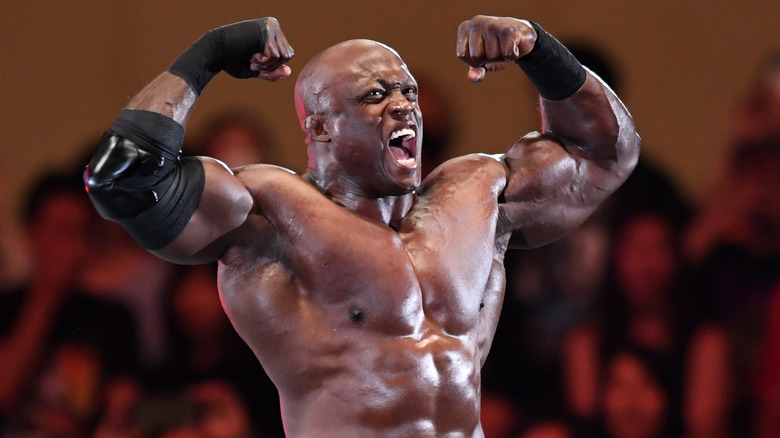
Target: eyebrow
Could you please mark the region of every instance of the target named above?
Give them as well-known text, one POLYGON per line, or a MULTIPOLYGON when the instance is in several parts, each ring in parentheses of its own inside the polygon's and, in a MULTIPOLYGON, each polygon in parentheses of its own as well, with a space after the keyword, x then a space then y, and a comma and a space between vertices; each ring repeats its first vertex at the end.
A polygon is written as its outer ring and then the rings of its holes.
POLYGON ((389 82, 385 80, 381 79, 377 79, 377 82, 384 87, 390 89, 390 88, 394 88, 396 86, 401 87, 411 85, 417 86, 416 82, 408 78, 403 82, 389 82))

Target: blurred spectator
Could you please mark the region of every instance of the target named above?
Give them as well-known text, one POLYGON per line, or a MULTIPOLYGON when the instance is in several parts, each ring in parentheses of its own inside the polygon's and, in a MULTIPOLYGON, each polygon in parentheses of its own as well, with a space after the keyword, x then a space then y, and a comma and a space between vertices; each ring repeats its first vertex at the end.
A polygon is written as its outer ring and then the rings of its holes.
MULTIPOLYGON (((689 255, 696 261, 703 262, 724 246, 733 247, 760 258, 776 258, 780 252, 780 194, 776 189, 780 183, 780 131, 770 136, 737 144, 731 149, 724 175, 712 192, 710 199, 701 209, 690 230, 687 243, 689 255)), ((768 273, 777 275, 780 271, 776 269, 768 273)))
POLYGON ((735 421, 737 430, 748 430, 759 400, 749 391, 758 366, 759 350, 767 333, 769 322, 768 310, 773 289, 780 280, 780 169, 780 132, 759 140, 752 140, 736 145, 731 151, 725 173, 690 229, 688 244, 689 254, 699 267, 699 276, 704 289, 712 292, 713 306, 726 325, 734 350, 738 409, 735 421))
POLYGON ((655 354, 643 349, 629 347, 615 352, 605 363, 604 386, 600 401, 601 409, 600 431, 595 436, 606 438, 673 438, 683 436, 677 427, 673 418, 675 407, 674 390, 669 389, 674 386, 675 371, 669 369, 666 361, 655 354))
POLYGON ((164 334, 166 329, 163 311, 163 297, 173 266, 148 252, 136 243, 121 227, 118 223, 98 218, 93 228, 89 254, 78 279, 79 288, 94 295, 99 294, 121 303, 131 311, 137 326, 139 367, 149 369, 160 366, 165 360, 169 350, 164 334))
POLYGON ((733 121, 732 143, 737 144, 759 140, 780 133, 780 51, 768 54, 759 66, 755 79, 749 92, 737 105, 733 121))
POLYGON ((261 125, 260 121, 250 116, 251 112, 247 111, 228 111, 219 114, 208 121, 201 137, 192 148, 186 148, 196 155, 202 155, 215 158, 223 162, 230 168, 234 168, 250 164, 261 163, 267 158, 265 154, 270 141, 266 129, 261 125))
POLYGON ((3 366, 0 376, 0 410, 6 423, 5 430, 17 436, 84 436, 99 407, 104 379, 132 370, 136 363, 136 336, 131 314, 120 305, 76 289, 76 280, 89 251, 88 244, 93 215, 78 175, 66 176, 47 174, 36 183, 29 196, 25 222, 33 266, 30 280, 24 287, 0 295, 0 362, 3 366))
POLYGON ((169 328, 171 351, 169 360, 160 370, 149 377, 147 384, 152 397, 164 394, 183 395, 191 386, 209 382, 216 382, 228 388, 221 392, 229 391, 234 392, 248 408, 255 433, 265 438, 283 437, 278 393, 262 369, 253 353, 234 330, 221 306, 217 284, 217 264, 178 266, 166 300, 166 311, 169 328))
POLYGON ((766 381, 758 363, 770 326, 769 311, 772 292, 780 280, 780 194, 777 189, 780 185, 780 51, 768 55, 759 67, 751 89, 737 104, 733 120, 731 142, 726 158, 689 231, 686 244, 688 256, 698 267, 700 279, 705 289, 712 291, 713 306, 724 321, 734 347, 736 400, 735 429, 741 431, 749 431, 757 408, 765 412, 762 391, 755 391, 755 381, 766 381))
POLYGON ((775 188, 779 177, 777 170, 780 145, 780 52, 769 54, 760 66, 750 91, 736 106, 729 149, 724 166, 702 207, 690 231, 687 244, 689 255, 696 261, 701 262, 723 244, 742 246, 753 252, 771 252, 780 247, 777 220, 779 207, 775 188), (759 227, 755 230, 750 229, 755 225, 759 227), (764 245, 763 249, 754 247, 764 245))
POLYGON ((639 205, 634 208, 625 208, 617 214, 608 278, 603 296, 603 309, 598 319, 573 331, 567 339, 564 355, 564 377, 567 401, 575 414, 586 419, 595 419, 604 383, 601 378, 607 359, 627 345, 636 345, 663 358, 675 379, 666 386, 671 406, 679 405, 680 409, 672 411, 670 419, 679 418, 687 436, 712 438, 726 435, 730 403, 729 392, 732 375, 729 365, 729 344, 725 333, 703 310, 700 293, 692 286, 681 259, 681 237, 685 224, 675 210, 669 211, 639 205))

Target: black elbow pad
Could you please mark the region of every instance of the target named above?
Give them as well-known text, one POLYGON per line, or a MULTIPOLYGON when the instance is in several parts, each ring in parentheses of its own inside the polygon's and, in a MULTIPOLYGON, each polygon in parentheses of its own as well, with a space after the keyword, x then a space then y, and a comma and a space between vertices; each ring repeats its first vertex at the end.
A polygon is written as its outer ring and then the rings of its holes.
POLYGON ((108 130, 103 136, 99 147, 89 164, 84 176, 85 184, 89 195, 95 207, 102 217, 117 221, 134 217, 151 207, 159 201, 161 195, 170 187, 171 179, 166 177, 170 173, 175 171, 176 159, 155 154, 141 148, 132 141, 108 130))
POLYGON ((171 119, 156 113, 125 110, 103 137, 100 145, 84 173, 84 180, 90 198, 98 211, 104 218, 117 221, 127 230, 138 243, 150 250, 160 249, 174 240, 182 231, 197 208, 205 186, 205 174, 201 161, 194 158, 179 159, 183 128, 171 119))

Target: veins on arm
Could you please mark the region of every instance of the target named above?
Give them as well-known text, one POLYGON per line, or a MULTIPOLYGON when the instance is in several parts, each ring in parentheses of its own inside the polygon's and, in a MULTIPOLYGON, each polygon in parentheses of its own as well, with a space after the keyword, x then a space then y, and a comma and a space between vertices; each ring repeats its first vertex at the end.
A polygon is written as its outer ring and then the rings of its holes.
POLYGON ((167 72, 163 72, 133 97, 124 108, 156 112, 171 118, 178 123, 185 127, 197 101, 198 96, 183 79, 167 72))

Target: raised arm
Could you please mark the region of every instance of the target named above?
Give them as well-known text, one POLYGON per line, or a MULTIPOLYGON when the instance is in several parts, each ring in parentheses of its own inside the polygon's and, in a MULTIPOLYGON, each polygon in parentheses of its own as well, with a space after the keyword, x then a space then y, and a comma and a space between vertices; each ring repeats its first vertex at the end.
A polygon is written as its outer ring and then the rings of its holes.
POLYGON ((195 157, 181 158, 181 150, 186 124, 201 92, 210 80, 222 70, 237 78, 259 77, 270 81, 289 76, 291 70, 284 64, 294 54, 274 18, 265 18, 240 22, 214 29, 205 34, 181 55, 171 66, 133 97, 103 137, 84 174, 84 180, 92 202, 104 218, 117 221, 143 246, 161 257, 177 262, 195 263, 217 259, 225 250, 220 238, 244 223, 253 205, 249 192, 230 170, 216 160, 195 157))
POLYGON ((629 175, 637 162, 641 142, 634 128, 633 119, 615 94, 596 76, 582 66, 567 49, 535 23, 517 19, 478 16, 460 25, 458 36, 458 57, 469 66, 469 78, 474 81, 481 81, 486 71, 500 70, 516 62, 539 91, 543 131, 531 133, 517 140, 504 156, 507 172, 507 183, 503 192, 498 234, 513 232, 511 243, 513 247, 536 247, 559 238, 584 221, 629 175))

